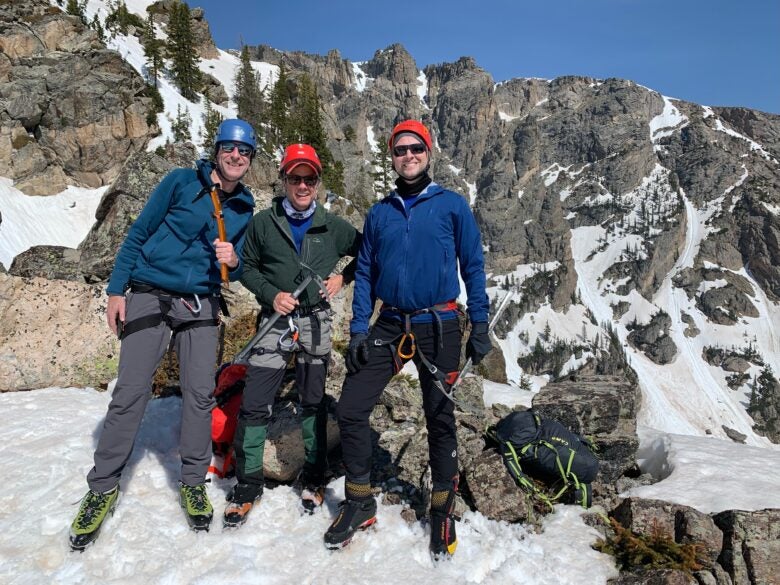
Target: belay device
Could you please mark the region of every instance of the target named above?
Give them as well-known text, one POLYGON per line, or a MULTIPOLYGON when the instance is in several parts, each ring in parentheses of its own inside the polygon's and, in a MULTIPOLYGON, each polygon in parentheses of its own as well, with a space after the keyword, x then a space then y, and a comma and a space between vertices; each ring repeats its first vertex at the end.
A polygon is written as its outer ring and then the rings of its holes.
POLYGON ((592 503, 591 483, 597 476, 599 463, 589 441, 565 428, 561 423, 551 419, 545 419, 532 410, 511 412, 494 426, 488 428, 486 435, 497 442, 507 469, 519 487, 537 496, 550 505, 569 493, 573 502, 589 509, 592 503), (529 475, 559 487, 552 497, 547 497, 538 490, 529 475))

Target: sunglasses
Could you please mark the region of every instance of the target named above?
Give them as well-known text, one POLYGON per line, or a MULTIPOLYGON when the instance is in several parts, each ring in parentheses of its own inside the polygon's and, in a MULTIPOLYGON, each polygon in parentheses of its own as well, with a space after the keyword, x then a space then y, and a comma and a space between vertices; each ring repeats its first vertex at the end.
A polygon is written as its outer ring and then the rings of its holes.
POLYGON ((392 151, 394 156, 399 157, 405 156, 408 150, 414 155, 418 155, 422 154, 426 151, 426 147, 424 145, 417 143, 419 144, 405 145, 401 145, 393 147, 392 151))
POLYGON ((285 180, 289 185, 296 186, 302 182, 308 187, 313 187, 317 185, 319 181, 319 177, 315 175, 305 177, 296 175, 286 175, 285 180))
POLYGON ((220 142, 219 146, 222 151, 226 153, 231 153, 234 149, 238 148, 238 153, 242 156, 250 156, 253 151, 252 147, 246 144, 237 142, 229 141, 220 142))

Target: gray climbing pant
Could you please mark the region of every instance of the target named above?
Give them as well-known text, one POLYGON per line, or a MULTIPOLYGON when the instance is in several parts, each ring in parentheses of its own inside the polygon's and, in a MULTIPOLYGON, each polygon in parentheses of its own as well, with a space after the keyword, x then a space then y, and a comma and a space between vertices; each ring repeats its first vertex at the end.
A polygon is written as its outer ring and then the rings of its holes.
MULTIPOLYGON (((169 345, 172 328, 195 320, 216 319, 219 313, 218 297, 201 297, 202 309, 196 314, 180 299, 173 298, 167 315, 170 321, 129 334, 121 342, 118 377, 94 455, 94 466, 86 477, 89 488, 96 492, 105 492, 118 485, 122 473, 130 457, 146 406, 151 396, 153 377, 169 345)), ((182 412, 179 448, 181 459, 181 481, 187 485, 197 485, 204 482, 211 456, 211 411, 215 404, 213 396, 218 338, 218 326, 212 325, 186 329, 175 334, 173 347, 178 357, 182 395, 182 412)), ((155 294, 129 291, 126 304, 126 322, 160 312, 160 300, 155 294)))

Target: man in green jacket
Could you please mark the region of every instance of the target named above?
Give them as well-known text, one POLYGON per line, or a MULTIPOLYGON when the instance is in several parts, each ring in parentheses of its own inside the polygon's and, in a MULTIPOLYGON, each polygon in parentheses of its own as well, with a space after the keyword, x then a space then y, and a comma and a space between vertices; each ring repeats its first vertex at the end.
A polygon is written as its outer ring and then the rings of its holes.
POLYGON ((223 521, 226 527, 237 527, 244 523, 253 505, 262 495, 264 483, 263 460, 265 438, 275 396, 282 382, 289 358, 295 353, 296 384, 301 406, 305 463, 299 479, 302 509, 310 514, 322 503, 326 468, 327 443, 326 432, 327 414, 324 391, 331 344, 331 311, 328 299, 342 288, 345 278, 354 278, 354 259, 340 276, 331 273, 341 257, 357 255, 361 241, 361 234, 350 224, 328 212, 315 201, 323 167, 314 148, 305 144, 294 144, 287 147, 279 169, 286 196, 275 198, 269 208, 255 215, 248 229, 242 257, 244 269, 241 281, 256 297, 262 308, 260 327, 276 311, 282 316, 254 349, 250 359, 234 442, 237 483, 230 494, 223 521), (296 300, 292 293, 307 276, 309 268, 315 272, 321 282, 312 281, 296 300))

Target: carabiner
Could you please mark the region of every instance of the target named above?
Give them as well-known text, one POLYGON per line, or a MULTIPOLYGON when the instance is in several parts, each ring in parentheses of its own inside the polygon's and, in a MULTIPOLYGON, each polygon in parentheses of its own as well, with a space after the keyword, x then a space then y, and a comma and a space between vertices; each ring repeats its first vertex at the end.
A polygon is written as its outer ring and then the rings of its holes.
POLYGON ((201 302, 198 295, 194 294, 193 296, 196 304, 194 308, 188 301, 187 302, 184 298, 180 298, 183 305, 194 314, 199 314, 202 308, 201 302))
POLYGON ((415 336, 413 332, 407 332, 409 333, 404 333, 398 345, 397 352, 398 356, 403 359, 411 359, 415 355, 416 351, 416 347, 415 336), (404 349, 404 345, 408 337, 410 345, 410 352, 407 354, 403 353, 404 349))
POLYGON ((295 351, 299 337, 299 329, 296 325, 292 316, 288 316, 288 330, 281 335, 278 342, 279 348, 285 351, 295 351))

